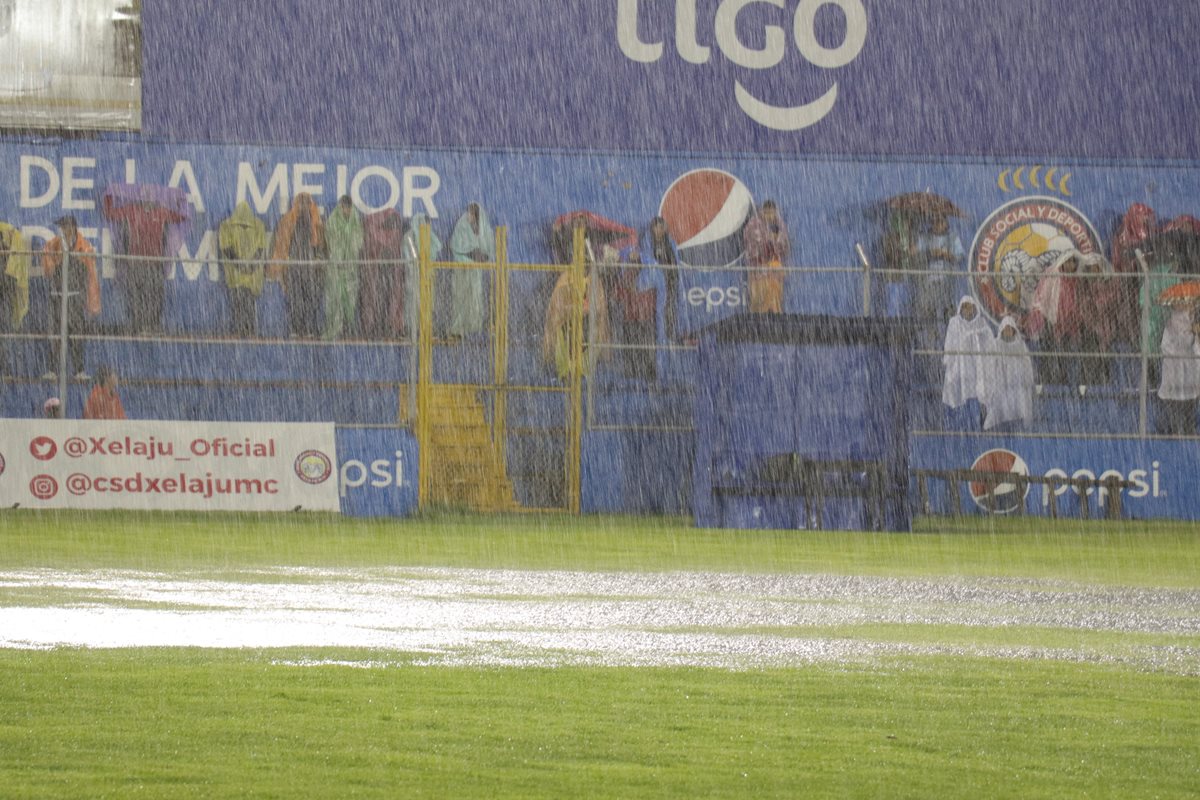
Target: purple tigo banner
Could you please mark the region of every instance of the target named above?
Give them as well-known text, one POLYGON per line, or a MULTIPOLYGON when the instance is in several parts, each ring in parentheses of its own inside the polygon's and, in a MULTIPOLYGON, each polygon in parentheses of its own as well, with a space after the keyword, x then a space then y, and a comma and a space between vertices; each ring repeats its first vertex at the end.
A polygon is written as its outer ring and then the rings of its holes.
POLYGON ((1198 158, 1200 80, 1191 39, 1200 26, 1200 4, 1178 0, 1136 4, 1123 0, 665 0, 416 0, 196 1, 146 4, 144 12, 144 132, 151 137, 190 142, 355 146, 493 147, 688 152, 746 152, 905 155, 1065 156, 1112 158, 1198 158))

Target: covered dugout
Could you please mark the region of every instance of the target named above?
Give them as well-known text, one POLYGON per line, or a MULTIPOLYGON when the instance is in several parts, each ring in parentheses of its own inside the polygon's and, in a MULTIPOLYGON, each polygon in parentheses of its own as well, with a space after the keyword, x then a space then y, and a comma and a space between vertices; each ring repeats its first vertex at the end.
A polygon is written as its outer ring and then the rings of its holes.
POLYGON ((907 406, 913 368, 911 324, 896 320, 790 315, 738 315, 706 329, 701 336, 695 423, 694 512, 697 526, 784 529, 828 528, 900 531, 909 529, 908 476, 909 424, 907 406))

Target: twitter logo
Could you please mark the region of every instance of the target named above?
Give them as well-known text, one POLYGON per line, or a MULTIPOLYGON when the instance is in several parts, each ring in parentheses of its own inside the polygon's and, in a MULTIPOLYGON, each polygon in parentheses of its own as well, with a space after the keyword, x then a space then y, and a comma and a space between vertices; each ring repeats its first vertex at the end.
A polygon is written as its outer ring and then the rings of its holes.
POLYGON ((40 436, 30 441, 30 453, 36 459, 42 461, 48 461, 54 458, 58 449, 56 442, 49 437, 44 436, 40 436))

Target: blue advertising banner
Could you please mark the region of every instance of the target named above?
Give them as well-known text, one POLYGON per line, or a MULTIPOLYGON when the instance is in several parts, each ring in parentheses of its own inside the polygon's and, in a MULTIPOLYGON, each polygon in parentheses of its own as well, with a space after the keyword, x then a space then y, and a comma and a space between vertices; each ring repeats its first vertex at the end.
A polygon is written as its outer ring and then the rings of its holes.
POLYGON ((366 517, 405 517, 416 513, 418 500, 418 467, 416 438, 409 431, 397 429, 338 427, 337 432, 338 486, 342 513, 347 516, 366 517))
MULTIPOLYGON (((970 469, 1011 472, 1022 475, 1105 479, 1111 477, 1132 482, 1135 487, 1122 494, 1122 512, 1126 518, 1200 520, 1200 506, 1197 502, 1197 477, 1200 473, 1200 451, 1195 442, 1146 439, 1111 439, 1047 438, 984 435, 978 436, 913 436, 910 454, 913 469, 970 469)), ((1017 496, 1016 484, 1005 484, 996 489, 997 513, 1011 513, 1022 505, 1029 514, 1047 514, 1052 490, 1056 495, 1058 510, 1065 515, 1077 515, 1081 498, 1075 489, 1063 486, 1053 489, 1031 484, 1024 498, 1017 496)), ((988 488, 981 486, 961 488, 962 508, 969 512, 988 513, 983 497, 988 488)), ((936 481, 930 485, 934 509, 945 513, 950 509, 944 486, 936 481)), ((1104 490, 1089 492, 1087 499, 1092 516, 1099 516, 1106 501, 1104 490)))
MULTIPOLYGON (((859 269, 858 244, 876 268, 887 265, 883 246, 889 197, 926 189, 949 198, 963 214, 950 222, 964 256, 957 270, 993 273, 1039 265, 1047 251, 1069 246, 1107 252, 1121 218, 1134 202, 1149 205, 1163 222, 1181 214, 1200 215, 1200 168, 1195 164, 1134 164, 1065 160, 927 161, 527 153, 289 148, 70 141, 0 143, 0 218, 21 228, 36 249, 54 235, 53 220, 66 213, 78 217, 82 233, 104 257, 119 253, 121 244, 100 213, 101 194, 111 185, 127 182, 174 186, 186 193, 188 218, 168 272, 165 325, 176 333, 225 331, 229 323, 225 292, 217 255, 217 227, 243 199, 271 230, 298 194, 309 193, 326 212, 346 193, 364 214, 392 208, 405 217, 426 213, 442 243, 450 240, 454 224, 470 202, 480 202, 494 225, 508 226, 510 261, 542 263, 552 258, 551 222, 565 213, 583 208, 644 233, 655 216, 665 217, 682 263, 709 268, 687 274, 673 292, 680 332, 686 334, 744 308, 748 294, 745 282, 745 224, 766 199, 776 201, 792 243, 783 266, 822 270, 786 276, 782 310, 792 313, 861 314, 861 274, 834 270, 859 269), (1028 251, 1023 261, 1011 252, 1018 246, 1028 251)), ((545 274, 514 278, 513 319, 540 320, 555 279, 545 274)), ((103 325, 119 325, 125 318, 117 258, 101 258, 103 325)), ((1030 299, 1002 280, 984 303, 993 317, 1030 299)), ((46 288, 38 264, 33 265, 33 308, 24 329, 43 330, 46 288)), ((282 305, 278 286, 269 283, 260 305, 282 305)))
POLYGON ((388 146, 543 148, 626 151, 1200 158, 1198 84, 1191 34, 1200 28, 1200 5, 1182 0, 1132 4, 1124 0, 630 0, 508 0, 500 4, 466 0, 328 0, 289 6, 270 0, 198 0, 186 3, 148 3, 144 9, 144 133, 179 141, 388 146))

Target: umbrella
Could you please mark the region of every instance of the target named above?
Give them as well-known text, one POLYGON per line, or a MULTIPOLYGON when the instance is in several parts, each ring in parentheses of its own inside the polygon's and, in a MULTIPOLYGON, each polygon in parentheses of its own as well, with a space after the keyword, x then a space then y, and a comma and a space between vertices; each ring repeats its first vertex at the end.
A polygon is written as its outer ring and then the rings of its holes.
POLYGON ((1200 274, 1200 221, 1189 215, 1180 215, 1163 226, 1159 234, 1158 239, 1167 253, 1173 255, 1178 261, 1178 270, 1186 274, 1200 274))
POLYGON ((1200 299, 1200 281, 1187 281, 1175 285, 1164 290, 1158 296, 1157 303, 1164 305, 1169 305, 1194 302, 1200 299))
POLYGON ((1185 215, 1178 216, 1162 227, 1162 233, 1167 234, 1182 234, 1192 236, 1200 236, 1200 220, 1190 215, 1185 215))
POLYGON ((589 238, 596 251, 594 256, 599 257, 601 248, 605 245, 610 245, 619 251, 638 244, 638 234, 635 229, 587 210, 578 210, 561 215, 554 220, 551 227, 551 248, 558 263, 569 264, 572 256, 573 229, 576 219, 582 218, 585 222, 589 238))
POLYGON ((905 211, 927 216, 964 217, 964 213, 950 200, 940 195, 928 191, 924 192, 912 192, 892 197, 885 202, 890 210, 905 211))

